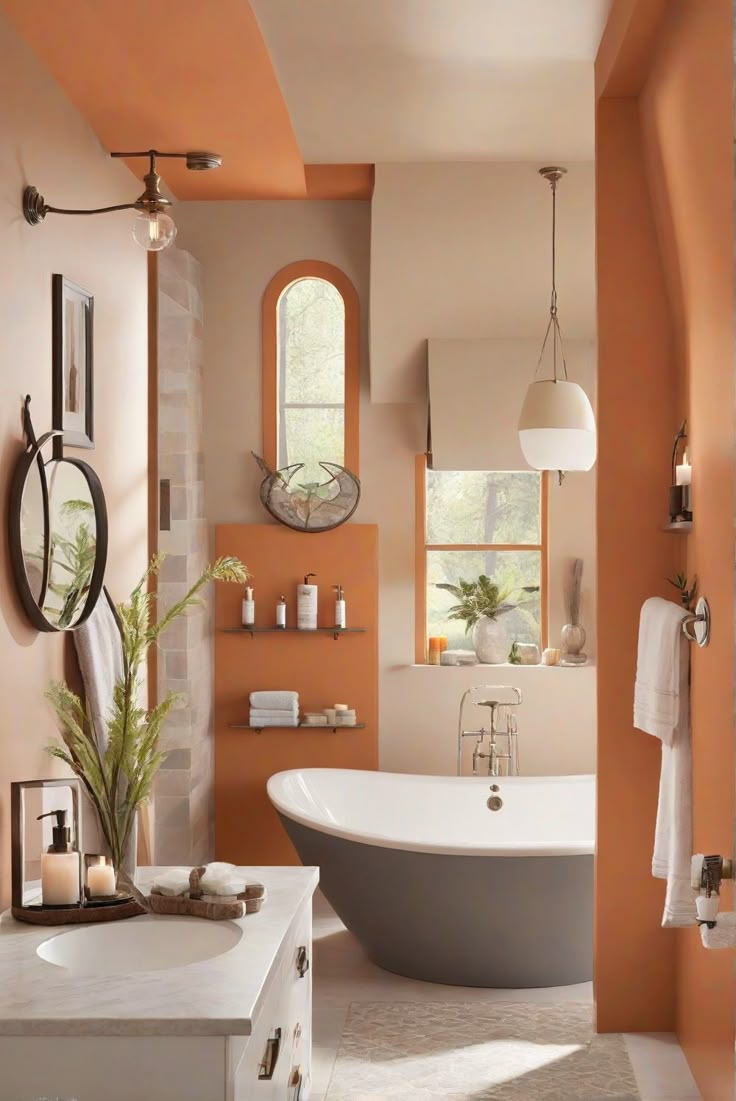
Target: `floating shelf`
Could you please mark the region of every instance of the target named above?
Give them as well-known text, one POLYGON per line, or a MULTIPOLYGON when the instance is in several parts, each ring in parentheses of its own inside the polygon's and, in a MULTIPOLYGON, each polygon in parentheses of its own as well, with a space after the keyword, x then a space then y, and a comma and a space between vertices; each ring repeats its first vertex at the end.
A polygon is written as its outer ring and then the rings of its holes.
POLYGON ((662 526, 662 531, 667 533, 680 534, 687 534, 691 532, 693 528, 693 521, 682 521, 680 522, 669 522, 662 526))
POLYGON ((261 727, 255 726, 245 723, 229 723, 230 729, 240 729, 249 730, 261 733, 267 730, 308 730, 329 731, 335 733, 339 730, 345 730, 366 729, 366 723, 346 724, 342 724, 334 726, 330 726, 323 724, 314 724, 302 723, 295 726, 273 726, 261 727))
POLYGON ((343 628, 331 627, 322 627, 314 629, 301 629, 293 627, 280 628, 274 627, 245 627, 241 626, 232 628, 220 628, 219 630, 224 633, 249 635, 253 638, 255 634, 293 634, 302 636, 307 635, 332 635, 335 640, 342 634, 361 633, 366 633, 367 629, 358 627, 343 628))

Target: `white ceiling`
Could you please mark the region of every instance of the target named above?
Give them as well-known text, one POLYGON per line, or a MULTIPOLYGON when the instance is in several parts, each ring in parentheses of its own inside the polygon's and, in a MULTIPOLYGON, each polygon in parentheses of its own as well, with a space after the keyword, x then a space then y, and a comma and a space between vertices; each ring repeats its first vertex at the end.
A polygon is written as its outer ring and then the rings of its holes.
POLYGON ((547 159, 588 160, 593 158, 594 116, 593 62, 612 0, 251 0, 270 51, 305 161, 319 163, 547 159))

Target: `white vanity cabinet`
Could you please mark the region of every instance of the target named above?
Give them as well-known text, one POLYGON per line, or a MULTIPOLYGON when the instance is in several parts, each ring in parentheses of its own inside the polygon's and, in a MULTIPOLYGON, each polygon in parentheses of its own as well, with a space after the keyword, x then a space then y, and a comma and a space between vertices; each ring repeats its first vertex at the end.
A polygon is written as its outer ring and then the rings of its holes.
POLYGON ((235 1064, 227 1101, 308 1101, 311 1070, 311 1010, 312 988, 311 957, 311 905, 300 913, 284 945, 280 966, 270 982, 269 993, 260 1011, 251 1036, 242 1043, 236 1038, 230 1038, 230 1065, 235 1064))
MULTIPOLYGON (((184 966, 120 975, 73 974, 42 959, 36 950, 45 940, 70 931, 22 925, 3 914, 0 926, 0 1101, 35 1101, 40 1097, 68 1097, 80 1101, 130 1101, 130 1097, 156 1097, 157 1101, 309 1101, 311 1083, 312 895, 317 883, 316 868, 246 868, 246 879, 264 882, 268 895, 261 912, 241 920, 242 936, 234 948, 214 958, 184 966)), ((148 916, 130 920, 137 923, 161 920, 148 916)))

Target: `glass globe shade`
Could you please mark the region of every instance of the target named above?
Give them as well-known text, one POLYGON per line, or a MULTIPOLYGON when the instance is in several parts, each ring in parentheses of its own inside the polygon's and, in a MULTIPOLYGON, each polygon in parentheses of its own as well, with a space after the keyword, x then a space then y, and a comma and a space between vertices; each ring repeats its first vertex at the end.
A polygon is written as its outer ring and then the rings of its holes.
POLYGON ((519 420, 519 435, 521 448, 526 460, 532 468, 539 470, 586 471, 591 469, 596 459, 597 447, 595 419, 590 401, 582 388, 578 384, 567 381, 544 380, 532 383, 528 389, 519 420))
POLYGON ((172 218, 167 214, 160 212, 150 212, 143 210, 136 214, 132 231, 135 241, 148 251, 161 251, 170 245, 175 239, 177 228, 172 218))

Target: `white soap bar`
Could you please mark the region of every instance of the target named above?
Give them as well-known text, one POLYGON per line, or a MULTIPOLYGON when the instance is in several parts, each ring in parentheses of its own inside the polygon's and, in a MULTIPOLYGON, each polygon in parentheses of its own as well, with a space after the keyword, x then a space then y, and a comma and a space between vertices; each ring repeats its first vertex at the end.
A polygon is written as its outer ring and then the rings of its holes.
POLYGON ((186 868, 172 868, 158 877, 153 884, 161 894, 169 896, 176 896, 184 894, 189 890, 190 882, 190 869, 186 868))
POLYGON ((340 703, 340 704, 336 703, 334 706, 334 710, 337 712, 343 712, 348 710, 348 705, 340 703))

